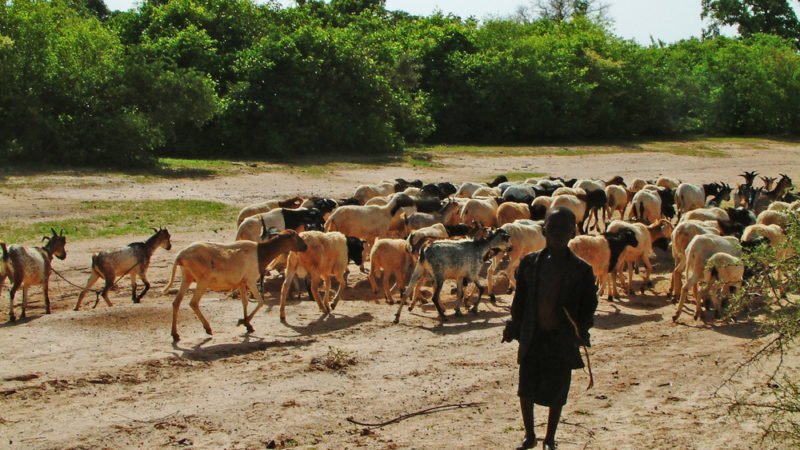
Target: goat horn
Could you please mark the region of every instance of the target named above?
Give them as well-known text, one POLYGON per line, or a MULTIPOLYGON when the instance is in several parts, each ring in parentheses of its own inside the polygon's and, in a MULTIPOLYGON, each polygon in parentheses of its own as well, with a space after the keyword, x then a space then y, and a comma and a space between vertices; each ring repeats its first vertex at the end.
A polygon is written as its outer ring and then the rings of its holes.
POLYGON ((58 235, 55 230, 51 227, 51 231, 54 236, 57 236, 58 235))
POLYGON ((60 236, 63 237, 64 233, 64 229, 62 228, 60 231, 60 236))

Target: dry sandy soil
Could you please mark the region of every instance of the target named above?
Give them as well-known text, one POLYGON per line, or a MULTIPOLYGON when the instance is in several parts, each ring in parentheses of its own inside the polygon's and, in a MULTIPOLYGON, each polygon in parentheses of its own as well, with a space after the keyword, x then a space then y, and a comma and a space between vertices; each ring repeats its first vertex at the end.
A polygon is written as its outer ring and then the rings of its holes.
MULTIPOLYGON (((499 344, 503 323, 508 317, 511 295, 501 295, 496 305, 482 303, 480 313, 439 324, 431 304, 404 315, 399 325, 391 323, 396 309, 371 292, 365 277, 351 266, 351 284, 333 315, 325 318, 305 296, 287 303, 288 324, 280 324, 276 305, 280 279, 273 275, 268 286, 270 308, 254 318, 255 333, 247 335, 235 324, 241 313, 240 302, 223 293, 208 293, 200 304, 215 333, 207 336, 185 301, 179 315, 180 344, 172 345, 169 332, 172 295, 162 295, 174 253, 192 241, 232 239, 234 216, 229 231, 173 235, 174 250, 156 252, 148 275, 154 286, 141 305, 132 305, 126 280, 111 296, 116 306, 91 308, 94 298, 79 312, 72 311, 78 290, 55 277, 52 283, 53 314, 44 316, 40 290, 33 289, 29 318, 0 326, 0 448, 122 448, 159 446, 213 448, 315 447, 320 448, 510 448, 522 438, 516 393, 516 344, 499 344), (346 421, 379 422, 435 406, 473 403, 478 404, 409 418, 383 427, 364 427, 346 421), (337 371, 315 362, 337 352, 353 363, 337 371)), ((664 297, 672 257, 658 253, 654 289, 611 304, 603 299, 597 311, 591 354, 596 386, 586 392, 587 374, 577 370, 558 436, 560 448, 720 448, 760 446, 760 422, 747 416, 734 421, 714 391, 737 366, 771 338, 759 334, 754 322, 708 323, 691 321, 691 311, 673 325, 674 306, 664 297)), ((572 157, 493 157, 453 156, 441 160, 441 167, 417 169, 399 166, 362 170, 350 169, 312 176, 274 172, 226 178, 175 180, 136 185, 101 180, 85 188, 67 179, 59 190, 19 189, 0 198, 4 219, 35 220, 56 211, 68 215, 70 202, 91 199, 199 198, 241 205, 257 199, 299 194, 349 195, 356 184, 401 176, 430 180, 486 180, 498 172, 523 171, 596 178, 669 175, 692 182, 724 179, 733 185, 742 169, 800 176, 800 145, 774 143, 756 150, 730 144, 725 158, 698 158, 658 153, 612 154, 572 157)), ((134 237, 68 242, 68 260, 53 263, 71 281, 85 283, 91 253, 130 242, 134 237)), ((765 371, 749 371, 739 377, 738 392, 764 388, 765 371)), ((536 408, 537 435, 544 436, 545 409, 536 408)), ((786 364, 796 367, 798 358, 790 355, 786 364)), ((2 300, 2 316, 6 318, 7 300, 2 300)))

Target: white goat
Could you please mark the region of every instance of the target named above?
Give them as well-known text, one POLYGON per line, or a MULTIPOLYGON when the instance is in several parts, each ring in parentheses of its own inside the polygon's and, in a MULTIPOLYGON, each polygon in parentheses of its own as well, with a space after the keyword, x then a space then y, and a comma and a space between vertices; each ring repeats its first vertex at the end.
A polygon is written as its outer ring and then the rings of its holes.
POLYGON ((742 253, 738 240, 734 237, 726 236, 719 236, 707 234, 700 234, 693 238, 686 249, 686 262, 685 275, 686 279, 682 286, 676 313, 673 316, 673 321, 677 321, 682 311, 683 306, 688 296, 689 289, 692 289, 696 302, 696 308, 694 316, 695 321, 701 317, 701 298, 698 294, 697 283, 704 274, 707 261, 715 254, 720 252, 739 257, 742 253))
POLYGON ((42 285, 45 303, 45 314, 51 314, 51 308, 49 294, 49 277, 52 271, 51 267, 53 255, 62 260, 66 259, 66 252, 65 248, 66 240, 61 229, 60 235, 51 228, 52 236, 45 236, 42 241, 47 241, 43 247, 25 247, 14 244, 7 248, 5 243, 0 243, 3 252, 0 276, 0 292, 8 276, 12 284, 9 294, 9 318, 12 322, 16 320, 13 306, 15 295, 18 289, 22 287, 23 293, 22 309, 20 318, 26 318, 27 294, 30 286, 42 285))

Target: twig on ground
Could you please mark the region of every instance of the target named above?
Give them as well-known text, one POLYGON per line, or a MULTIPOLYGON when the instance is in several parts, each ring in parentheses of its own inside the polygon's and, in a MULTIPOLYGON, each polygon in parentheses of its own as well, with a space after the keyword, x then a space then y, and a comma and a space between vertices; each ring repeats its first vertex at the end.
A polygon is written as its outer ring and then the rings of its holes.
POLYGON ((347 418, 346 420, 351 423, 362 426, 378 428, 416 416, 425 415, 447 410, 454 409, 469 408, 482 406, 484 402, 475 402, 471 403, 463 403, 442 405, 402 415, 390 420, 378 423, 370 423, 360 422, 353 419, 352 416, 347 418))

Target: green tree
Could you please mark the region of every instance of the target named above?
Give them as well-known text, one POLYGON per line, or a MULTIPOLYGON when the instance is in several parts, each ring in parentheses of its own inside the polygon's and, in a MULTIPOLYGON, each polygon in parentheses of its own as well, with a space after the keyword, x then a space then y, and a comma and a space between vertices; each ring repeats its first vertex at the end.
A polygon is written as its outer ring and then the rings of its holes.
POLYGON ((773 34, 792 40, 799 49, 800 47, 800 22, 788 0, 702 0, 702 7, 701 18, 710 20, 710 26, 704 31, 709 35, 717 35, 721 25, 736 26, 741 36, 746 37, 759 33, 773 34))

